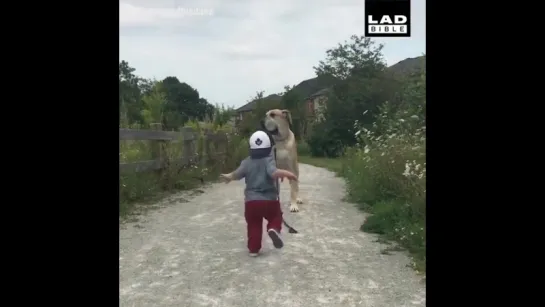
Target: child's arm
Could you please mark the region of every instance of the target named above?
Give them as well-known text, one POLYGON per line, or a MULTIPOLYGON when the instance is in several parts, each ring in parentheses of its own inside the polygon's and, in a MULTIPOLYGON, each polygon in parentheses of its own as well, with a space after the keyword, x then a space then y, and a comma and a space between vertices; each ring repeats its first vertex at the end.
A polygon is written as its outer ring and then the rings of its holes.
POLYGON ((282 178, 288 178, 288 179, 297 181, 297 176, 296 176, 292 173, 286 170, 276 168, 276 164, 273 158, 269 157, 267 162, 267 171, 270 176, 274 179, 282 178))
POLYGON ((284 177, 289 179, 290 180, 297 181, 298 179, 296 175, 286 170, 281 169, 277 169, 272 175, 272 176, 274 179, 281 178, 283 179, 284 177))
POLYGON ((246 171, 246 159, 241 162, 241 163, 239 167, 234 171, 228 174, 220 174, 220 178, 226 182, 224 183, 228 183, 233 180, 239 180, 245 177, 246 171))

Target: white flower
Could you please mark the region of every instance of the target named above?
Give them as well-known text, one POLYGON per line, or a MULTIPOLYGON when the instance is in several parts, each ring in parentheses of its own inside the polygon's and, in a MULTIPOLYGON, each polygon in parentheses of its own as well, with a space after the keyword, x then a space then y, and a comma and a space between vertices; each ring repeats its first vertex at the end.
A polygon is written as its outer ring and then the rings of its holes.
POLYGON ((418 119, 418 116, 417 115, 413 115, 409 118, 416 119, 418 119))
POLYGON ((366 145, 364 148, 364 153, 367 154, 370 150, 368 146, 366 145))
POLYGON ((411 175, 411 168, 409 164, 410 163, 405 163, 405 169, 403 173, 402 174, 403 176, 408 177, 411 175))
POLYGON ((406 121, 403 119, 399 119, 400 122, 403 123, 406 121))

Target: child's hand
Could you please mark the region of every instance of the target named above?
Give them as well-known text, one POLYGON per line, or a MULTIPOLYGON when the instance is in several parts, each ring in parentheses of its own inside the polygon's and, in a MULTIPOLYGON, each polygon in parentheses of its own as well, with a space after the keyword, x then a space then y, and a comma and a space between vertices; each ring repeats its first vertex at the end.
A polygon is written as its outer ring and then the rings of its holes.
POLYGON ((220 174, 220 179, 223 180, 226 184, 230 182, 231 181, 232 181, 231 175, 229 174, 220 174))
POLYGON ((296 175, 290 172, 287 172, 287 174, 285 174, 285 177, 292 181, 297 181, 298 179, 296 175))
POLYGON ((296 175, 286 170, 277 169, 277 170, 273 175, 274 178, 280 178, 283 183, 283 178, 287 178, 292 181, 297 181, 298 179, 296 175))

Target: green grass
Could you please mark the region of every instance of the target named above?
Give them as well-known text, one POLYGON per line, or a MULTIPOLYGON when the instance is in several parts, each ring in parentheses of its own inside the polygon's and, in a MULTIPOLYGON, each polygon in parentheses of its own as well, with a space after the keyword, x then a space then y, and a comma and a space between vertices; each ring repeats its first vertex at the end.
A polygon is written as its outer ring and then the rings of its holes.
POLYGON ((300 163, 308 164, 319 167, 325 168, 334 172, 339 176, 342 171, 342 159, 322 158, 308 156, 304 155, 306 156, 299 156, 298 158, 300 163))

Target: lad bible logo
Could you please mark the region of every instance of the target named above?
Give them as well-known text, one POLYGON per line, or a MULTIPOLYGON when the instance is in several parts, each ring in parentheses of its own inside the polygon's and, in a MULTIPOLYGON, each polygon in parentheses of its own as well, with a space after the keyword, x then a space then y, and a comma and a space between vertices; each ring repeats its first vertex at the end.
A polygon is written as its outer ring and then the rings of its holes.
POLYGON ((410 37, 410 26, 411 22, 410 11, 410 0, 365 0, 365 37, 410 37))

